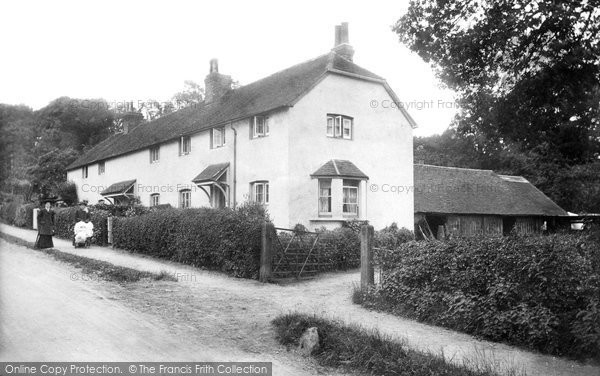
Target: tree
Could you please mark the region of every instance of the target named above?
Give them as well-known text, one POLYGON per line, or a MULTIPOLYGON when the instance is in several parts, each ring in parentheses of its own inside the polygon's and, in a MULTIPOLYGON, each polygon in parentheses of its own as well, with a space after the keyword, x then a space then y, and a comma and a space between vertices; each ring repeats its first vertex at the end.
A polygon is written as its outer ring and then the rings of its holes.
MULTIPOLYGON (((405 15, 396 23, 394 30, 405 44, 433 66, 442 82, 456 92, 461 109, 453 124, 460 138, 465 137, 474 141, 483 166, 509 173, 521 173, 535 182, 554 199, 571 207, 582 207, 584 203, 577 203, 567 200, 569 187, 565 184, 560 192, 553 186, 561 177, 572 176, 569 171, 587 171, 593 174, 589 167, 596 166, 600 153, 600 0, 554 1, 492 0, 474 1, 413 0, 405 15)), ((588 181, 600 181, 600 172, 588 181)))
POLYGON ((398 21, 394 28, 404 43, 433 65, 442 81, 457 92, 462 111, 457 119, 458 130, 463 133, 483 135, 494 151, 508 143, 515 143, 523 150, 535 149, 569 163, 578 163, 593 160, 600 151, 600 12, 598 0, 585 0, 561 2, 509 0, 489 1, 446 1, 421 0, 412 2, 407 14, 398 21))
POLYGON ((202 103, 204 99, 204 88, 199 84, 195 82, 187 79, 184 83, 184 87, 183 91, 179 92, 174 95, 172 99, 175 104, 175 109, 180 109, 202 103))

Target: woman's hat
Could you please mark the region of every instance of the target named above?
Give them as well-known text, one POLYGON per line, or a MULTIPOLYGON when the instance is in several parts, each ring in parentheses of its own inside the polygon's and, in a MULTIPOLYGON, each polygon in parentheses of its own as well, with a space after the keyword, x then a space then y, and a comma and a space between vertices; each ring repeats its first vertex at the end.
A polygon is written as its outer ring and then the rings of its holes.
POLYGON ((43 197, 40 197, 40 203, 43 204, 48 203, 46 202, 53 203, 56 201, 56 197, 45 196, 41 196, 43 197))

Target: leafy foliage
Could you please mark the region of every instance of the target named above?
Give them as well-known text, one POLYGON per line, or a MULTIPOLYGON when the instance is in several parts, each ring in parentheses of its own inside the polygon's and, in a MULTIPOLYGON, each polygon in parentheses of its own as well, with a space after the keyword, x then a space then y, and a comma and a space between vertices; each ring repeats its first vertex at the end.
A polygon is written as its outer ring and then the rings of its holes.
POLYGON ((453 239, 447 242, 411 242, 403 244, 393 252, 381 252, 375 255, 383 270, 381 289, 372 299, 382 299, 391 311, 423 321, 482 336, 488 339, 527 347, 551 354, 600 358, 600 245, 597 240, 588 235, 555 234, 551 236, 453 239))
MULTIPOLYGON (((76 222, 76 214, 79 207, 70 207, 68 208, 61 208, 55 209, 55 236, 66 239, 72 240, 74 236, 74 226, 76 222)), ((92 206, 88 206, 91 221, 94 227, 91 243, 99 245, 104 245, 108 244, 108 237, 107 218, 111 215, 108 211, 92 206)))
MULTIPOLYGON (((431 375, 448 376, 492 376, 496 374, 490 369, 478 369, 474 370, 465 366, 456 365, 446 361, 443 357, 419 352, 408 348, 405 344, 376 331, 368 330, 355 326, 348 326, 338 321, 334 321, 304 314, 291 313, 277 317, 273 322, 279 342, 287 346, 297 346, 302 335, 308 328, 316 327, 319 335, 319 346, 312 354, 321 365, 338 368, 353 372, 357 371, 372 375, 402 375, 427 376, 431 375)), ((511 371, 509 375, 516 374, 511 371)))
POLYGON ((600 180, 600 172, 596 169, 600 150, 600 2, 584 0, 560 2, 510 0, 488 1, 456 1, 418 0, 412 2, 407 13, 397 23, 394 29, 404 43, 435 68, 442 82, 457 93, 460 110, 452 130, 443 135, 415 142, 415 161, 424 160, 428 163, 471 168, 489 168, 511 174, 522 174, 567 209, 573 211, 599 211, 600 203, 593 199, 594 184, 600 180), (578 176, 593 175, 591 181, 577 180, 584 183, 583 195, 589 198, 580 200, 565 188, 553 189, 554 183, 562 180, 574 170, 578 176))
POLYGON ((168 209, 152 211, 144 215, 116 218, 113 230, 114 245, 123 249, 180 262, 199 267, 224 271, 237 277, 257 278, 260 265, 261 233, 262 223, 267 217, 263 207, 259 205, 245 204, 236 209, 168 209))

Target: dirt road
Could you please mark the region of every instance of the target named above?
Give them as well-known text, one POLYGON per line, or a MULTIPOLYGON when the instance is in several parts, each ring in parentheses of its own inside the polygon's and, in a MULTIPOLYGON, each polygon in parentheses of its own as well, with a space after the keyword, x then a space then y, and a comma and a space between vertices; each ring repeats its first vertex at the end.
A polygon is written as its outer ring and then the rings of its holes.
POLYGON ((177 283, 145 281, 130 285, 121 285, 95 280, 83 280, 79 271, 44 254, 0 240, 0 361, 232 361, 273 361, 275 374, 296 375, 317 374, 317 370, 312 364, 301 359, 298 366, 291 358, 281 360, 255 352, 249 352, 239 348, 230 341, 219 340, 214 334, 219 328, 210 328, 211 335, 189 325, 186 320, 171 319, 168 315, 160 317, 143 312, 146 308, 136 309, 135 304, 146 305, 153 299, 145 299, 147 289, 155 297, 158 292, 163 292, 168 300, 173 300, 168 294, 177 283), (117 297, 131 288, 137 298, 125 304, 117 297))
MULTIPOLYGON (((88 249, 73 249, 68 241, 55 239, 56 246, 61 250, 140 270, 155 272, 166 271, 176 276, 180 282, 140 283, 124 286, 112 285, 103 289, 106 298, 167 326, 170 333, 177 338, 193 337, 201 343, 210 343, 214 346, 232 347, 247 353, 273 357, 285 364, 289 362, 302 364, 302 359, 286 352, 274 339, 270 321, 281 313, 297 311, 338 319, 346 323, 376 329, 392 337, 406 341, 411 347, 435 353, 443 352, 446 357, 460 363, 464 359, 478 361, 483 355, 487 362, 497 363, 499 371, 510 366, 525 370, 529 376, 600 376, 600 367, 527 351, 502 344, 479 340, 468 335, 424 324, 388 314, 370 311, 352 303, 350 297, 353 283, 357 283, 360 277, 357 271, 321 275, 317 280, 285 286, 262 284, 256 281, 232 278, 220 273, 201 270, 188 266, 103 247, 92 247, 88 249)), ((0 231, 31 241, 35 240, 35 232, 0 224, 0 231)))

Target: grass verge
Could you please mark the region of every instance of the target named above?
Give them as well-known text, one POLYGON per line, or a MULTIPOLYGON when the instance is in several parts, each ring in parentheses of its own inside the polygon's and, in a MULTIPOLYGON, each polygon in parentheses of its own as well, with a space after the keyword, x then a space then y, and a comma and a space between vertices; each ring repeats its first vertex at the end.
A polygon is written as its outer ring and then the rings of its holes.
POLYGON ((38 250, 34 248, 34 243, 22 239, 5 233, 0 233, 1 238, 11 243, 27 247, 27 248, 34 249, 53 256, 57 260, 65 262, 70 264, 77 268, 81 269, 82 273, 95 276, 108 281, 125 283, 136 282, 144 279, 172 281, 178 281, 175 277, 165 271, 158 273, 144 271, 140 271, 130 268, 115 265, 108 262, 98 260, 64 252, 51 248, 38 250))
MULTIPOLYGON (((317 327, 319 335, 319 346, 312 354, 322 366, 339 368, 349 371, 357 371, 375 375, 438 376, 496 376, 497 365, 488 360, 466 361, 459 365, 445 360, 443 356, 429 353, 425 353, 410 349, 406 344, 373 330, 369 330, 356 326, 347 326, 339 322, 323 319, 316 316, 296 313, 290 313, 276 318, 273 322, 279 342, 287 346, 297 346, 300 338, 306 329, 312 327, 317 327)), ((523 375, 525 372, 518 372, 514 369, 507 369, 502 373, 508 375, 523 375)))

